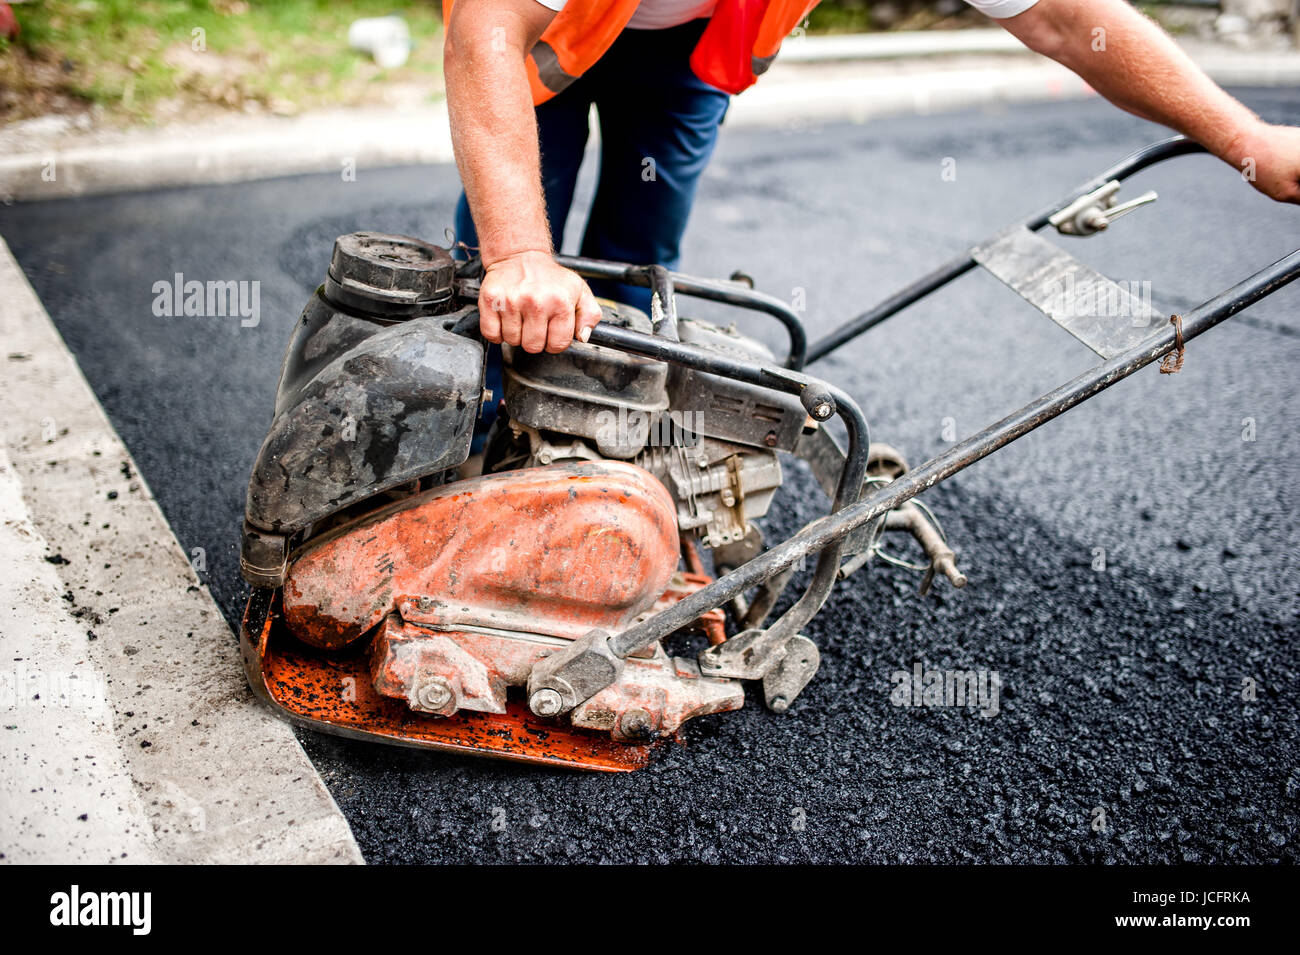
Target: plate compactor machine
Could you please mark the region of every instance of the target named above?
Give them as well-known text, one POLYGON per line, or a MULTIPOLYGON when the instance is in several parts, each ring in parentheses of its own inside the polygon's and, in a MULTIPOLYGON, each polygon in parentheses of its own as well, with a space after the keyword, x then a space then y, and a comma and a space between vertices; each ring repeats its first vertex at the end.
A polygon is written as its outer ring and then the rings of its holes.
POLYGON ((914 537, 927 591, 935 577, 966 584, 937 521, 916 495, 1151 362, 1176 371, 1187 341, 1300 275, 1299 250, 1182 316, 1139 314, 1150 307, 1037 234, 1050 225, 1065 236, 1093 235, 1155 195, 1117 203, 1119 182, 1158 161, 1203 151, 1179 136, 1139 151, 1040 212, 988 239, 809 346, 798 313, 743 279, 703 280, 666 269, 561 256, 558 261, 585 277, 649 289, 651 314, 608 301, 589 339, 556 354, 502 348, 500 395, 486 388, 489 350, 478 332, 479 263, 415 238, 360 232, 338 238, 326 276, 292 331, 276 394, 273 421, 251 472, 242 537, 241 572, 252 588, 241 631, 242 658, 252 689, 280 715, 301 726, 361 739, 596 770, 637 770, 692 717, 739 709, 752 680, 772 713, 785 713, 819 668, 818 647, 801 633, 836 585, 877 558, 900 562, 883 548, 890 534, 914 537), (985 268, 1098 354, 1101 364, 914 469, 888 445, 871 443, 866 420, 852 397, 803 368, 976 266, 985 268), (783 479, 782 454, 804 459, 829 500, 827 513, 781 543, 765 543, 760 529, 783 479), (780 356, 733 324, 678 316, 678 297, 706 300, 782 323, 788 346, 780 356), (801 595, 780 601, 797 567, 813 567, 801 595), (495 413, 481 453, 472 454, 476 431, 495 413))

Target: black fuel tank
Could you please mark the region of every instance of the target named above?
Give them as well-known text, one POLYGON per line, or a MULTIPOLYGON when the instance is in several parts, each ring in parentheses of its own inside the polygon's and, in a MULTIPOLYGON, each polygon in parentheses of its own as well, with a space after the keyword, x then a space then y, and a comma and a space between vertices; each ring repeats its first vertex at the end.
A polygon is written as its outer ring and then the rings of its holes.
POLYGON ((407 237, 360 233, 337 239, 327 282, 315 292, 295 327, 282 366, 273 421, 256 460, 248 489, 241 565, 246 579, 259 586, 276 586, 283 569, 288 537, 348 506, 415 479, 456 467, 467 459, 483 390, 484 350, 480 342, 450 330, 471 308, 452 313, 454 265, 446 250, 407 237))

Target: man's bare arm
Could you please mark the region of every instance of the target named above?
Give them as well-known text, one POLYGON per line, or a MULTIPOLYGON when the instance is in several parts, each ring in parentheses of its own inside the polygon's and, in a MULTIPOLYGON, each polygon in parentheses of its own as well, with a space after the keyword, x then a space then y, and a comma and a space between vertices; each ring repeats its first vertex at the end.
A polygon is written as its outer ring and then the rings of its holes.
POLYGON ((1052 58, 1072 70, 1113 103, 1141 117, 1169 126, 1193 139, 1240 171, 1254 172, 1254 186, 1276 200, 1300 203, 1300 128, 1266 124, 1207 77, 1158 26, 1120 0, 1041 0, 1024 13, 997 22, 1032 49, 1052 58))
POLYGON ((486 271, 480 294, 480 328, 487 339, 520 346, 531 352, 564 350, 576 334, 583 339, 600 318, 600 309, 582 278, 554 263, 541 183, 537 128, 525 63, 526 56, 556 14, 534 0, 457 0, 446 31, 444 64, 453 148, 479 236, 480 251, 486 271))

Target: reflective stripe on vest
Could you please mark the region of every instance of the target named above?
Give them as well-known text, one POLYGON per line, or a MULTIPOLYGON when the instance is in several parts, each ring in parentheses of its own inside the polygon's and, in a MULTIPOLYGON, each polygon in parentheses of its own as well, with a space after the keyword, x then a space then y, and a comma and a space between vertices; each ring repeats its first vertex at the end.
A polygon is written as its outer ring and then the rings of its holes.
POLYGON ((544 40, 539 40, 531 50, 530 55, 537 72, 538 79, 551 94, 559 93, 579 78, 564 71, 553 48, 544 40))
POLYGON ((765 57, 760 57, 756 55, 751 57, 751 71, 755 77, 759 76, 766 72, 776 58, 776 54, 765 57))

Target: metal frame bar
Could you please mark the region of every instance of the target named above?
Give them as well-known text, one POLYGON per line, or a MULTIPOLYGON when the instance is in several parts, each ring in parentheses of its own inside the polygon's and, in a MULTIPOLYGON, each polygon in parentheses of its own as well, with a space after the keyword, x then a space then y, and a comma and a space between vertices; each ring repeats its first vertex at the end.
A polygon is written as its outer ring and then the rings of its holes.
MULTIPOLYGON (((810 524, 790 538, 658 614, 613 637, 608 643, 617 656, 629 655, 691 623, 696 618, 801 561, 814 551, 829 552, 852 532, 1146 366, 1176 349, 1176 332, 1172 326, 1135 347, 1073 379, 897 479, 871 495, 810 524)), ((1182 320, 1182 339, 1189 341, 1300 276, 1300 249, 1187 313, 1182 320)))
MULTIPOLYGON (((801 599, 761 635, 767 648, 791 638, 821 607, 834 585, 846 537, 916 496, 1178 348, 1180 334, 1172 325, 1042 396, 860 500, 869 440, 866 422, 855 402, 844 391, 796 370, 803 353, 793 342, 786 368, 747 364, 675 340, 673 290, 767 311, 772 309, 756 304, 764 297, 655 268, 561 257, 561 263, 585 275, 650 286, 659 293, 664 311, 654 336, 598 324, 590 336, 593 343, 799 395, 811 417, 823 421, 838 411, 848 428, 850 445, 836 489, 832 511, 787 539, 667 609, 607 639, 607 649, 622 659, 685 627, 705 613, 787 571, 816 551, 820 556, 813 580, 801 599)), ((1190 341, 1244 308, 1300 277, 1299 249, 1190 311, 1181 321, 1181 342, 1190 341)), ((827 354, 976 266, 969 253, 953 260, 840 327, 807 350, 809 362, 827 354)), ((1017 224, 1036 232, 1058 211, 1113 179, 1124 179, 1160 161, 1205 151, 1202 146, 1180 136, 1140 149, 1077 188, 1065 198, 1017 224)), ((587 652, 581 641, 548 661, 546 671, 558 671, 568 656, 587 652)), ((793 329, 799 322, 783 302, 773 314, 794 318, 793 329)), ((719 652, 716 646, 700 658, 719 652)))
POLYGON ((789 340, 789 351, 782 367, 798 371, 806 364, 807 342, 806 332, 798 315, 789 305, 773 296, 731 283, 691 276, 669 270, 661 266, 640 266, 576 256, 560 256, 555 257, 559 264, 585 277, 610 280, 629 285, 644 286, 657 291, 666 290, 668 301, 662 302, 665 310, 671 309, 675 325, 675 305, 670 303, 674 292, 696 298, 718 302, 765 313, 777 319, 786 329, 789 340))

